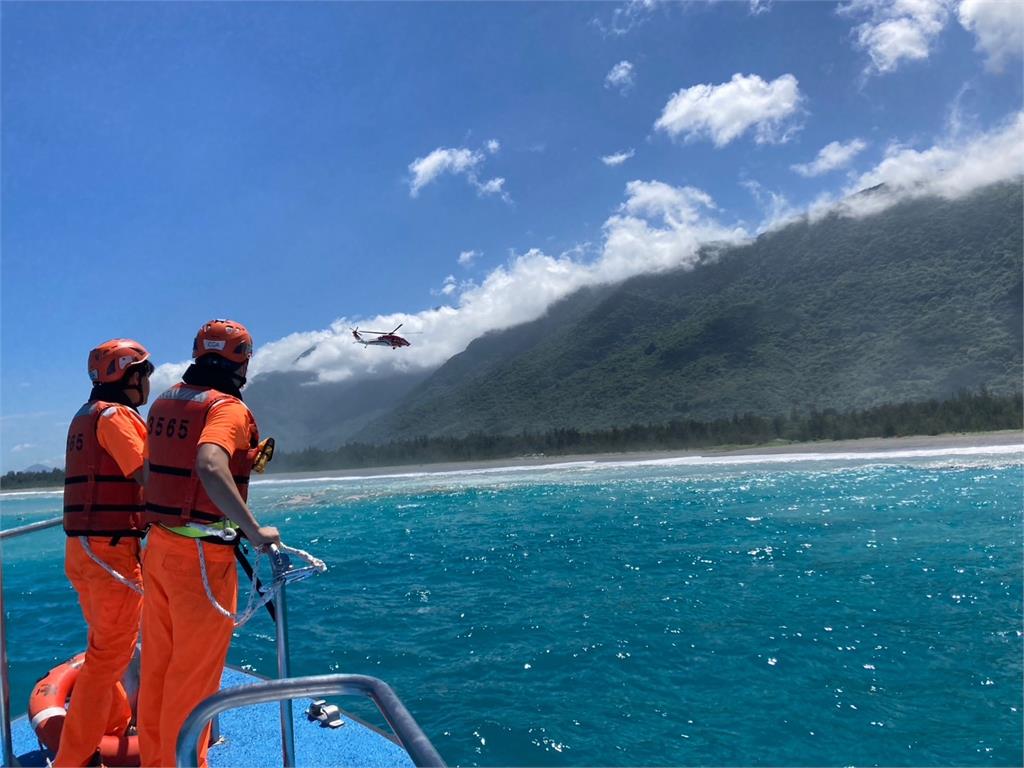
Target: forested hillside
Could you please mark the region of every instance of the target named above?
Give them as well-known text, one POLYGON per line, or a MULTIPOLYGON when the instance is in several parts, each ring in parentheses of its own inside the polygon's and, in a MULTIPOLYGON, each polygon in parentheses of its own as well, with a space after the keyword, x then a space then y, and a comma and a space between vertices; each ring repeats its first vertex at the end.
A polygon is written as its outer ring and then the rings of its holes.
POLYGON ((707 255, 695 270, 638 277, 621 284, 575 294, 535 322, 478 339, 414 389, 394 408, 356 432, 356 440, 377 442, 420 436, 458 436, 474 433, 514 434, 564 428, 587 430, 688 419, 709 420, 745 413, 767 416, 827 409, 845 410, 949 396, 958 390, 985 387, 993 393, 1017 392, 1022 382, 1022 196, 1020 183, 991 187, 962 200, 920 199, 860 220, 832 215, 815 223, 801 222, 763 236, 751 244, 707 255))
POLYGON ((394 404, 425 379, 429 372, 416 372, 403 375, 315 385, 313 373, 272 373, 257 377, 245 390, 245 400, 254 413, 264 435, 272 435, 283 450, 297 450, 308 447, 333 448, 346 441, 374 419, 388 412, 394 404))

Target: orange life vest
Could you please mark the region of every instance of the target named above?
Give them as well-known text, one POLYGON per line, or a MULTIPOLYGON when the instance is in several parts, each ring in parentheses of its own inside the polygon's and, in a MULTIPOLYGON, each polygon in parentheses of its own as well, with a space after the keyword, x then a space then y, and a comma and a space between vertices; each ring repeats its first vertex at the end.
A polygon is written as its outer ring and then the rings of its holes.
MULTIPOLYGON (((200 437, 211 409, 224 401, 243 402, 237 398, 210 388, 179 383, 161 394, 152 405, 147 421, 149 440, 149 473, 146 489, 146 512, 143 519, 146 524, 160 523, 168 527, 178 527, 190 521, 209 523, 223 520, 224 516, 207 494, 195 470, 200 437)), ((259 438, 256 422, 248 411, 249 449, 236 450, 229 458, 229 468, 241 497, 247 499, 249 478, 259 438)))
POLYGON ((128 407, 100 400, 83 405, 71 422, 67 438, 64 490, 63 527, 67 536, 83 536, 140 537, 145 534, 140 522, 144 509, 142 487, 131 477, 125 477, 115 459, 100 445, 97 434, 98 423, 102 413, 108 408, 128 407))

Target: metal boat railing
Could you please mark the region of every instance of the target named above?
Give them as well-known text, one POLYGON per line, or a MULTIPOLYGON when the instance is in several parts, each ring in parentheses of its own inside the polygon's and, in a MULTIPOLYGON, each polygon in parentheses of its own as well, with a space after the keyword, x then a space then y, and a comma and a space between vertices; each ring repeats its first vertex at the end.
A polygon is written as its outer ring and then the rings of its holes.
MULTIPOLYGON (((10 714, 10 692, 6 643, 6 630, 2 597, 0 597, 0 719, 2 731, 2 748, 0 748, 0 756, 3 766, 9 766, 14 765, 10 714)), ((0 596, 3 588, 2 569, 0 569, 0 596)))
MULTIPOLYGON (((2 721, 2 766, 15 766, 11 731, 10 702, 10 691, 6 637, 6 629, 3 591, 2 568, 0 568, 0 721, 2 721)), ((62 525, 62 516, 6 530, 0 532, 0 540, 11 539, 37 531, 55 527, 62 525)))
POLYGON ((176 763, 179 768, 195 767, 198 762, 198 739, 207 722, 220 713, 233 708, 295 698, 341 695, 360 695, 368 697, 375 703, 416 766, 445 766, 443 760, 390 686, 376 678, 364 675, 337 674, 275 680, 223 690, 207 698, 192 711, 179 732, 176 748, 176 763))
MULTIPOLYGON (((285 587, 283 583, 274 596, 276 636, 277 657, 278 665, 278 678, 283 681, 288 679, 290 670, 287 635, 287 624, 285 587)), ((282 747, 283 768, 295 768, 295 753, 291 698, 280 699, 280 712, 282 747)))
POLYGON ((0 531, 0 540, 22 536, 33 532, 59 526, 62 522, 62 517, 57 517, 29 524, 11 529, 0 531))
MULTIPOLYGON (((283 767, 293 768, 295 757, 292 711, 292 699, 296 697, 340 694, 368 696, 374 701, 417 766, 444 766, 443 762, 429 740, 390 687, 379 679, 360 675, 334 675, 289 679, 289 660, 285 589, 283 583, 274 598, 279 680, 222 691, 201 702, 185 722, 179 735, 177 755, 178 765, 195 766, 197 761, 197 741, 202 727, 222 711, 239 706, 270 701, 280 701, 283 767), (183 744, 191 746, 191 753, 183 752, 183 744)), ((10 690, 8 670, 2 572, 0 568, 0 721, 2 725, 2 766, 15 765, 10 722, 10 690)), ((62 516, 0 531, 0 541, 62 525, 62 516)))

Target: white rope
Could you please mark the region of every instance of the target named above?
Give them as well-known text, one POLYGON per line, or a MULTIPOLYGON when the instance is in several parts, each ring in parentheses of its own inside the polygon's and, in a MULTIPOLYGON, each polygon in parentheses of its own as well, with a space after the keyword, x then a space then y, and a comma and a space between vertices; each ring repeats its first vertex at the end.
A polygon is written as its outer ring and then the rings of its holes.
POLYGON ((213 608, 224 617, 230 619, 236 627, 240 627, 250 620, 262 606, 271 601, 279 590, 287 583, 303 580, 317 573, 324 573, 327 568, 323 561, 300 549, 290 547, 281 543, 271 546, 275 556, 282 552, 294 554, 305 560, 309 564, 299 568, 273 568, 273 577, 268 585, 263 585, 262 591, 257 588, 257 581, 260 559, 265 554, 262 547, 256 548, 256 556, 253 561, 251 583, 245 609, 238 613, 232 613, 222 606, 213 594, 208 579, 204 551, 201 540, 197 539, 201 576, 205 592, 213 608))
POLYGON ((130 580, 112 568, 110 565, 94 554, 88 541, 86 536, 79 536, 78 538, 84 550, 91 559, 118 582, 136 592, 140 595, 144 595, 141 583, 135 582, 130 580))
POLYGON ((326 572, 327 567, 324 562, 304 550, 279 543, 278 545, 271 545, 272 553, 275 548, 280 552, 294 554, 306 561, 308 565, 296 568, 290 565, 279 574, 275 574, 275 579, 279 578, 285 583, 289 583, 303 580, 313 575, 326 572))

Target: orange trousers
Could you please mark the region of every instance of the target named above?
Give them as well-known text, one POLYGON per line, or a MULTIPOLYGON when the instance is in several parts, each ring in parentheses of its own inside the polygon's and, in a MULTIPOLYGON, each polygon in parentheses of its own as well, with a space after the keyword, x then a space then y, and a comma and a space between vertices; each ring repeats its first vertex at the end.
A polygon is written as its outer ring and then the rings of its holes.
MULTIPOLYGON (((138 636, 142 596, 119 583, 88 556, 78 537, 68 537, 65 550, 65 572, 77 592, 83 615, 88 626, 88 642, 83 665, 75 682, 57 753, 52 764, 56 766, 85 766, 90 762, 104 734, 122 734, 130 723, 132 712, 125 690, 120 681, 132 658, 138 636)), ((129 580, 141 582, 141 570, 139 562, 140 543, 138 539, 126 538, 111 547, 109 537, 88 537, 93 553, 129 580)))
MULTIPOLYGON (((138 723, 141 763, 143 767, 174 766, 177 738, 182 724, 198 703, 219 690, 221 675, 234 628, 232 621, 218 613, 209 601, 202 582, 196 541, 153 526, 149 532, 143 562, 143 573, 146 597, 142 617, 142 649, 138 723)), ((222 606, 233 613, 236 609, 238 586, 233 547, 203 543, 210 589, 222 606)), ((207 768, 209 725, 202 733, 199 743, 199 768, 207 768)))

